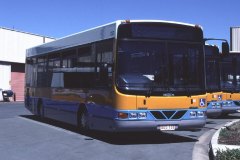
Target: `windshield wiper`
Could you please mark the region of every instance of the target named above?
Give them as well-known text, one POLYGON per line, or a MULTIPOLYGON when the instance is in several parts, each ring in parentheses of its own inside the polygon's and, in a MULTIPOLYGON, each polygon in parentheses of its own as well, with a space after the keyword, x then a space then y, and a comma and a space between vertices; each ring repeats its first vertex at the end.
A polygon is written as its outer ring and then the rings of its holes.
POLYGON ((147 91, 145 96, 148 98, 151 96, 154 89, 154 85, 155 86, 153 83, 155 82, 152 82, 150 87, 148 91, 147 91))
POLYGON ((150 97, 151 96, 153 91, 156 86, 159 86, 162 81, 164 81, 164 79, 161 72, 157 71, 156 71, 153 77, 153 82, 152 80, 151 85, 145 96, 148 97, 150 97))

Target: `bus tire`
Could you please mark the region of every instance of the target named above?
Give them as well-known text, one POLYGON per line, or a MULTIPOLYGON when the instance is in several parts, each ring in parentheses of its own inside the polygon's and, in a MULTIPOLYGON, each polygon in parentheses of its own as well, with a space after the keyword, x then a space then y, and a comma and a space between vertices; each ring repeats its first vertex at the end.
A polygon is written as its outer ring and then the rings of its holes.
POLYGON ((79 111, 78 114, 78 128, 80 132, 85 132, 89 131, 88 115, 88 113, 86 107, 81 106, 79 111))
POLYGON ((43 112, 43 105, 42 100, 38 100, 37 111, 37 115, 39 118, 43 118, 44 117, 43 112))
POLYGON ((226 117, 230 114, 228 113, 222 113, 221 115, 222 117, 226 117))

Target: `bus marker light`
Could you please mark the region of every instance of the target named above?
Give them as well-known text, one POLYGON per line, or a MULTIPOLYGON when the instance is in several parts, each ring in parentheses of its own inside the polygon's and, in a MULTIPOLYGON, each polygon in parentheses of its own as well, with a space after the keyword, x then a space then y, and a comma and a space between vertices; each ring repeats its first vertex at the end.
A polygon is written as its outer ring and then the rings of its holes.
POLYGON ((192 103, 196 103, 196 99, 191 99, 192 101, 192 103))
POLYGON ((128 113, 120 112, 118 114, 118 118, 123 119, 127 119, 128 117, 128 113))
POLYGON ((198 28, 202 29, 202 26, 197 24, 196 23, 195 27, 198 28))
POLYGON ((121 22, 121 23, 126 24, 126 23, 130 23, 130 20, 124 20, 122 21, 121 22))

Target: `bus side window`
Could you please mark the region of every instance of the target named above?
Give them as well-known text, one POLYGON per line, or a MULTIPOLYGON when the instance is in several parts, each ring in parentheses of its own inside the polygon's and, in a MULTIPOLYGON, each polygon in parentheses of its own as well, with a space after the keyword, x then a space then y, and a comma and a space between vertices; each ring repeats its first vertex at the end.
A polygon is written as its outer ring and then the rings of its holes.
POLYGON ((47 67, 49 67, 46 69, 50 72, 55 72, 57 69, 61 68, 61 58, 60 53, 56 53, 51 55, 48 57, 48 63, 47 67))
POLYGON ((43 57, 38 57, 37 60, 37 87, 46 87, 46 80, 45 76, 46 74, 46 59, 47 61, 46 57, 42 56, 43 57))
POLYGON ((62 68, 72 68, 76 66, 76 63, 77 59, 76 61, 77 56, 77 52, 75 48, 74 49, 68 50, 62 53, 62 68))
POLYGON ((71 68, 67 69, 70 71, 64 73, 64 86, 67 88, 90 88, 94 87, 95 81, 95 70, 93 61, 92 56, 92 49, 90 45, 86 45, 88 46, 82 46, 78 48, 77 49, 77 57, 75 58, 71 57, 71 58, 67 60, 71 61, 71 68))
POLYGON ((33 77, 31 73, 33 73, 33 59, 31 58, 27 58, 26 61, 26 67, 25 68, 26 72, 25 77, 26 83, 26 87, 33 87, 33 77))
POLYGON ((97 76, 96 78, 97 82, 96 82, 98 86, 109 87, 112 85, 112 76, 113 58, 113 40, 111 39, 112 40, 108 40, 100 42, 96 44, 96 65, 97 67, 96 72, 97 70, 96 76, 97 76))

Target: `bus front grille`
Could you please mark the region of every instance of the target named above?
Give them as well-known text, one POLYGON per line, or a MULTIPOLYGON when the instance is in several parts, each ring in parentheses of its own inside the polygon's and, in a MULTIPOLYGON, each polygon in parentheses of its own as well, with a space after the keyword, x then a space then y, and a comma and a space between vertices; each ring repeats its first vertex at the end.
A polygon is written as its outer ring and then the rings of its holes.
POLYGON ((172 119, 174 120, 181 119, 187 111, 185 110, 180 110, 178 111, 151 111, 152 115, 157 119, 160 120, 164 120, 164 119, 168 120, 172 119))
POLYGON ((151 112, 156 119, 166 119, 166 118, 163 114, 162 112, 156 111, 151 111, 151 112))

